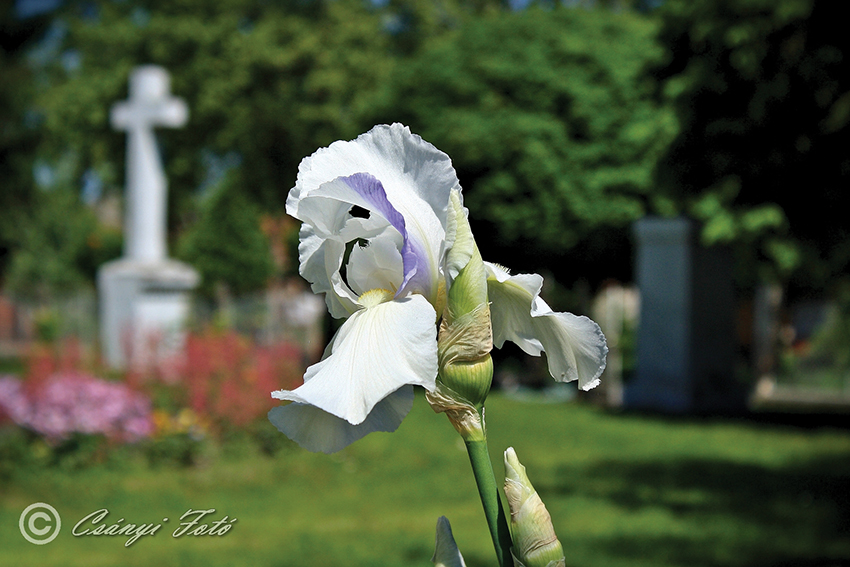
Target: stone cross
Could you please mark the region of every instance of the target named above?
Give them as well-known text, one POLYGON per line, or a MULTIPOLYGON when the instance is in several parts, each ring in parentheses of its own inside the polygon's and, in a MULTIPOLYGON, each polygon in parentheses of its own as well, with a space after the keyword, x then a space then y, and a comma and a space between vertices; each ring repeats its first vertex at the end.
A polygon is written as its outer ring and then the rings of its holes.
POLYGON ((100 302, 100 326, 102 347, 107 364, 115 368, 140 368, 169 359, 182 348, 185 326, 190 310, 190 294, 199 281, 199 275, 192 267, 167 257, 166 240, 166 179, 158 151, 154 130, 158 126, 179 127, 187 122, 188 110, 184 101, 169 95, 169 76, 164 69, 154 66, 141 66, 132 71, 129 83, 129 100, 112 105, 111 121, 114 128, 127 131, 125 215, 125 248, 123 257, 105 264, 98 270, 98 287, 100 302))
POLYGON ((169 95, 170 81, 168 73, 161 67, 149 65, 136 68, 131 74, 129 82, 129 100, 114 104, 111 110, 111 124, 115 129, 128 131, 128 143, 126 159, 125 246, 124 254, 127 259, 145 262, 157 262, 167 258, 166 238, 167 183, 158 151, 154 130, 154 126, 180 127, 186 123, 188 116, 187 106, 183 100, 169 95))

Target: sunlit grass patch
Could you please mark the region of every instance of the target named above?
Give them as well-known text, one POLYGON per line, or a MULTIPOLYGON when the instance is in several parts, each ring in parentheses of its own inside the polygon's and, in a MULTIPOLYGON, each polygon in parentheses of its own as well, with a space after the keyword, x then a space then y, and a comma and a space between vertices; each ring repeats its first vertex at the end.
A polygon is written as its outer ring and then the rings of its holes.
MULTIPOLYGON (((449 517, 458 543, 470 567, 495 564, 466 454, 450 424, 418 398, 411 414, 394 434, 373 434, 334 455, 311 454, 288 442, 274 458, 247 447, 240 451, 220 451, 196 467, 149 466, 143 457, 128 452, 129 460, 76 471, 36 470, 18 475, 0 489, 0 564, 61 566, 142 565, 367 566, 429 565, 437 516, 449 517), (110 518, 137 522, 169 520, 159 533, 125 548, 121 537, 72 537, 70 528, 83 516, 102 507, 110 510, 110 518), (63 530, 55 541, 41 547, 30 544, 18 534, 17 519, 24 507, 39 500, 53 504, 63 517, 63 530), (187 509, 216 508, 210 518, 238 517, 231 532, 221 537, 170 537, 187 509)), ((735 420, 677 419, 610 413, 579 404, 532 404, 494 395, 487 405, 489 440, 497 478, 503 474, 501 451, 513 445, 551 513, 571 567, 779 566, 850 557, 850 434, 847 429, 803 429, 735 420)))

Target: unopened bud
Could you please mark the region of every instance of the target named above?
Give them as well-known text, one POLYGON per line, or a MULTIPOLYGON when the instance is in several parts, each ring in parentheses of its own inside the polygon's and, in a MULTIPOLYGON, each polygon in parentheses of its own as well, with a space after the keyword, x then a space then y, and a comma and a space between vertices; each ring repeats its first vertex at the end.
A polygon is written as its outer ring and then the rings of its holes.
POLYGON ((445 269, 448 282, 448 317, 458 318, 488 303, 487 289, 487 272, 476 244, 458 191, 453 191, 450 196, 449 209, 447 219, 447 239, 451 239, 453 243, 451 249, 447 252, 445 269))
POLYGON ((428 396, 435 411, 445 411, 454 422, 450 409, 466 405, 477 413, 481 408, 489 392, 493 374, 492 360, 489 355, 493 345, 485 266, 474 240, 459 193, 455 191, 451 195, 447 232, 454 242, 446 257, 446 274, 448 283, 447 302, 440 327, 438 342, 439 365, 438 382, 439 396, 428 396))
POLYGON ((505 466, 506 470, 505 491, 511 514, 511 534, 513 545, 512 551, 516 566, 521 567, 564 567, 565 557, 562 546, 555 533, 550 516, 538 494, 528 479, 525 468, 519 461, 513 448, 509 448, 505 453, 505 466))

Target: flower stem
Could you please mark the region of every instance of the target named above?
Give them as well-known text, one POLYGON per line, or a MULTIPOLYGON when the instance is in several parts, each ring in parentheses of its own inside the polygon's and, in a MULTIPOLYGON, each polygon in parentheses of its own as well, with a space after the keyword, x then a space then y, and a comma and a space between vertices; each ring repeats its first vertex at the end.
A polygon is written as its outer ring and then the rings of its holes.
POLYGON ((502 505, 489 454, 486 438, 478 440, 469 440, 465 441, 473 472, 500 567, 512 567, 513 563, 510 551, 512 545, 510 533, 502 505))

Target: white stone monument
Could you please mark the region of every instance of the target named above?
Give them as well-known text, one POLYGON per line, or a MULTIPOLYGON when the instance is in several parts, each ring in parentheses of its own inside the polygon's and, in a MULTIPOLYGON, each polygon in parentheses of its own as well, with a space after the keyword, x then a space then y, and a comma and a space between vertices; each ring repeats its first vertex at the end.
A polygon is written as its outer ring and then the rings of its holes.
POLYGON ((157 146, 154 130, 155 126, 180 127, 187 122, 188 112, 185 102, 169 95, 170 80, 166 70, 156 66, 140 66, 131 73, 129 84, 129 100, 115 104, 111 110, 111 123, 115 129, 127 131, 124 257, 104 265, 97 274, 100 300, 100 321, 102 348, 107 365, 118 368, 145 366, 175 352, 183 343, 183 329, 189 312, 190 292, 200 280, 197 272, 188 265, 167 258, 166 235, 167 184, 157 146))

